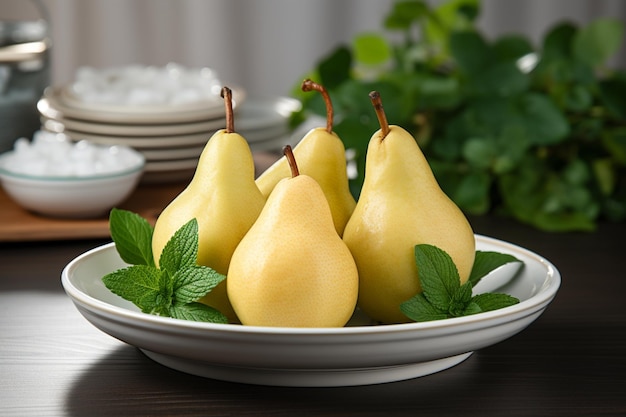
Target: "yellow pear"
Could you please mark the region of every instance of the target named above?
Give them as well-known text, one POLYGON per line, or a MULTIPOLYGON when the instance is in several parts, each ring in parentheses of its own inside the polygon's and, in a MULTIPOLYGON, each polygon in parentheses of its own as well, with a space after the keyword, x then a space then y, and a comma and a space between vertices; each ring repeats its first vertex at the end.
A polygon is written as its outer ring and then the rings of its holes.
POLYGON ((449 254, 457 267, 462 283, 467 280, 474 262, 475 250, 475 239, 471 226, 460 209, 440 188, 427 161, 413 137, 401 127, 388 125, 379 94, 372 91, 371 96, 381 127, 371 138, 367 150, 364 182, 357 206, 344 232, 343 239, 350 249, 358 266, 359 276, 359 308, 373 319, 386 323, 407 322, 407 318, 400 310, 399 305, 421 291, 418 272, 414 256, 414 247, 418 244, 428 244, 436 246, 449 254))
MULTIPOLYGON (((341 237, 345 226, 356 204, 355 200, 349 189, 346 164, 345 148, 342 141, 333 130, 333 110, 330 98, 324 87, 308 79, 302 83, 302 90, 307 91, 316 90, 322 94, 326 103, 327 115, 327 126, 311 129, 295 147, 293 151, 298 162, 299 171, 315 179, 321 187, 329 203, 337 232, 341 237)), ((289 164, 285 156, 283 156, 259 176, 256 181, 259 188, 264 196, 268 196, 280 180, 290 176, 289 164)))
MULTIPOLYGON (((257 218, 266 201, 255 183, 254 163, 252 153, 246 140, 234 131, 231 90, 225 87, 222 92, 226 105, 226 128, 218 131, 209 139, 200 156, 195 173, 189 184, 162 212, 157 219, 152 240, 152 246, 156 265, 166 243, 179 228, 193 218, 197 219, 199 238, 197 264, 208 266, 222 274, 226 275, 232 254, 238 244, 257 218)), ((236 321, 236 317, 228 300, 225 280, 199 301, 218 309, 232 321, 236 321)))
POLYGON ((338 235, 334 227, 329 205, 320 186, 311 176, 299 174, 291 149, 288 145, 285 150, 293 170, 292 177, 281 180, 270 195, 259 217, 237 247, 232 257, 226 281, 229 299, 243 325, 290 327, 340 327, 346 324, 355 309, 358 292, 358 278, 356 265, 348 248, 338 235))

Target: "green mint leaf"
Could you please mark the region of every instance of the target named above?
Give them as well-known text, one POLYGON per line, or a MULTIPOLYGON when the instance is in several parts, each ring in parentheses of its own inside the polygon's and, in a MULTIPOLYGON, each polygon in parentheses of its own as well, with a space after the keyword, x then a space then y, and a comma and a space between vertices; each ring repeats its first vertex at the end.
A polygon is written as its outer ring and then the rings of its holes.
POLYGON ((463 316, 472 298, 472 286, 469 281, 464 284, 460 286, 456 292, 452 296, 448 310, 449 317, 458 317, 463 316))
POLYGON ((474 296, 471 302, 477 304, 482 312, 490 311, 510 306, 519 303, 519 299, 518 299, 507 294, 493 293, 485 293, 474 296))
POLYGON ((522 262, 512 255, 502 253, 486 251, 476 251, 474 264, 468 281, 474 286, 486 275, 497 268, 511 262, 522 262))
POLYGON ((157 268, 154 262, 151 244, 153 229, 147 221, 134 213, 113 208, 110 218, 110 226, 117 250, 124 261, 133 265, 106 275, 102 279, 106 287, 115 294, 133 303, 145 313, 182 319, 218 323, 227 323, 227 318, 216 309, 197 302, 201 297, 205 295, 226 278, 209 267, 197 265, 198 240, 198 225, 196 219, 192 219, 178 230, 166 244, 159 260, 161 269, 157 268))
POLYGON ((460 285, 460 278, 455 265, 450 256, 444 251, 432 245, 425 244, 415 245, 415 257, 418 268, 419 279, 422 287, 424 296, 435 307, 444 311, 448 311, 452 300, 460 285))
POLYGON ((511 255, 494 252, 476 251, 475 261, 470 279, 461 286, 457 268, 448 254, 435 246, 423 244, 415 246, 415 258, 423 291, 400 305, 400 309, 409 319, 419 322, 465 316, 493 310, 516 304, 520 300, 509 295, 488 293, 472 296, 473 285, 489 272, 498 267, 510 262, 522 262, 511 255))
POLYGON ((147 220, 136 214, 129 211, 113 208, 110 213, 109 220, 109 229, 117 250, 122 260, 131 265, 142 265, 155 266, 152 250, 152 243, 153 228, 147 220))
POLYGON ((176 303, 169 307, 169 313, 170 317, 178 319, 217 323, 224 324, 228 323, 228 319, 219 311, 211 307, 201 303, 194 302, 192 303, 176 303))
POLYGON ((470 301, 463 312, 460 316, 464 316, 481 313, 483 311, 479 305, 473 301, 470 301))
POLYGON ((108 274, 102 278, 105 285, 110 291, 131 302, 141 309, 142 312, 153 314, 162 314, 168 310, 172 301, 172 295, 171 291, 164 283, 161 271, 156 268, 143 265, 134 265, 108 274))
POLYGON ((195 266, 186 267, 177 271, 173 277, 173 292, 176 303, 191 303, 196 301, 205 295, 226 278, 224 275, 218 273, 209 267, 194 265, 195 266))
POLYGON ((420 293, 400 305, 400 309, 408 318, 417 322, 422 322, 426 321, 439 320, 448 318, 447 313, 433 306, 422 293, 420 293))
POLYGON ((160 257, 159 262, 160 268, 168 271, 172 276, 180 269, 197 264, 198 238, 198 225, 197 220, 193 218, 174 233, 165 246, 160 257))

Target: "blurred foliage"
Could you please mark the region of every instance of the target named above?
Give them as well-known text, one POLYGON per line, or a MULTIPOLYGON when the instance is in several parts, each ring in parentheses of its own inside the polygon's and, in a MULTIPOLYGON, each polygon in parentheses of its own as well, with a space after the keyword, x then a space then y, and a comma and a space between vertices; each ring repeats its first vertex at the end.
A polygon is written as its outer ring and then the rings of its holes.
MULTIPOLYGON (((383 22, 384 31, 358 35, 350 45, 342 45, 320 60, 307 76, 324 85, 331 95, 335 111, 335 130, 348 148, 354 148, 359 175, 350 184, 357 199, 361 188, 367 141, 379 127, 368 93, 374 89, 380 92, 389 122, 403 127, 412 133, 425 153, 442 188, 467 213, 477 215, 491 213, 511 216, 522 222, 547 231, 593 230, 599 220, 622 221, 626 218, 626 72, 608 69, 606 63, 619 49, 623 34, 623 23, 610 19, 598 19, 583 27, 564 22, 552 27, 537 48, 524 36, 512 34, 489 40, 479 32, 475 23, 481 7, 478 0, 451 0, 435 8, 420 0, 396 2, 383 22)), ((326 115, 320 94, 301 93, 299 83, 292 93, 304 103, 302 112, 294 117, 294 123, 312 114, 326 115)))

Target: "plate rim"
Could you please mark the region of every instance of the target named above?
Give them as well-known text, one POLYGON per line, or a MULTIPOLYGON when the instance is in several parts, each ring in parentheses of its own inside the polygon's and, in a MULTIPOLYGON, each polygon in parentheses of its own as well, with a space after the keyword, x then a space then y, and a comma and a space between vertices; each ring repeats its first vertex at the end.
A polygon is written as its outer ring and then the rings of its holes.
POLYGON ((102 251, 115 250, 113 242, 98 246, 79 255, 69 262, 63 269, 61 275, 62 284, 66 292, 74 302, 78 302, 85 307, 95 307, 99 314, 105 312, 124 323, 129 319, 147 324, 162 326, 168 329, 204 330, 213 334, 225 332, 232 334, 244 334, 257 336, 278 335, 309 337, 347 335, 373 335, 411 332, 423 330, 438 331, 466 324, 478 324, 514 316, 526 317, 547 306, 555 297, 561 284, 561 274, 554 264, 542 256, 518 245, 491 237, 475 234, 477 242, 481 241, 487 244, 506 247, 509 251, 518 252, 534 259, 545 267, 547 276, 542 290, 530 298, 512 306, 478 314, 435 321, 377 325, 364 325, 330 328, 311 327, 305 328, 254 326, 235 324, 221 324, 191 321, 153 315, 113 305, 83 292, 72 283, 69 277, 71 271, 83 259, 102 251))

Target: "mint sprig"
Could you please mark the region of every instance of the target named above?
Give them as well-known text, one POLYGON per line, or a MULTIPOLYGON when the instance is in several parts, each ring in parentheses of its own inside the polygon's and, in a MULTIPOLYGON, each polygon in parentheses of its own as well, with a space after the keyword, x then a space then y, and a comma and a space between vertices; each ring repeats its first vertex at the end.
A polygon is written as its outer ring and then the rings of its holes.
POLYGON ((101 278, 109 290, 134 304, 145 313, 181 319, 218 323, 227 323, 227 318, 219 311, 197 301, 224 280, 225 276, 208 267, 197 264, 198 241, 198 225, 196 219, 192 219, 178 230, 167 243, 159 259, 160 269, 155 266, 152 249, 153 228, 147 221, 137 214, 125 210, 113 209, 110 214, 110 231, 120 257, 131 266, 110 273, 101 278))
POLYGON ((400 305, 400 309, 409 319, 419 322, 445 319, 470 315, 493 310, 513 305, 519 303, 518 299, 507 294, 497 293, 487 293, 476 295, 472 295, 473 288, 482 278, 495 269, 510 262, 522 262, 512 255, 495 252, 477 251, 473 267, 467 282, 461 285, 458 271, 451 257, 444 251, 435 246, 426 244, 415 245, 415 259, 418 267, 421 286, 423 291, 400 305))

